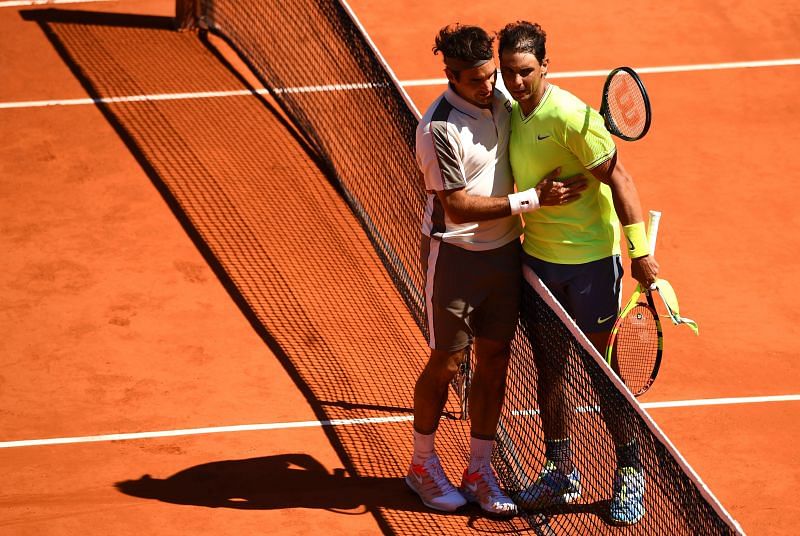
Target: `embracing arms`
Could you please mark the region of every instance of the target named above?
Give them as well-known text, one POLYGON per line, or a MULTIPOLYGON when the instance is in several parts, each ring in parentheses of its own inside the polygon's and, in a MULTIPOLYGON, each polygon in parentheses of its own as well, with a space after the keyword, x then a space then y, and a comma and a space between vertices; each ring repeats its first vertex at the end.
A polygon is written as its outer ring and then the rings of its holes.
POLYGON ((560 169, 556 168, 533 188, 507 196, 499 197, 473 196, 462 189, 445 190, 436 192, 449 218, 456 223, 464 223, 498 218, 534 210, 541 206, 563 205, 571 202, 580 197, 581 193, 587 186, 586 179, 580 175, 564 179, 557 179, 560 169))

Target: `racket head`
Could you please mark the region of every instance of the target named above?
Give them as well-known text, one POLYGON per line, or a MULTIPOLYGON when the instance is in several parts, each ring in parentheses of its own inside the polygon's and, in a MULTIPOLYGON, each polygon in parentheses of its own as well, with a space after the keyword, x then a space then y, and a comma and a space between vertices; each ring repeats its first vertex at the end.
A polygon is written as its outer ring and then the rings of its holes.
POLYGON ((607 77, 603 88, 600 113, 604 119, 607 130, 612 134, 626 141, 635 141, 644 137, 649 130, 652 117, 651 107, 649 97, 643 83, 638 75, 632 68, 623 66, 612 70, 607 77))
POLYGON ((654 382, 659 371, 663 353, 663 332, 651 292, 640 288, 617 319, 612 330, 606 352, 606 358, 613 369, 633 394, 638 397, 646 392, 654 382))

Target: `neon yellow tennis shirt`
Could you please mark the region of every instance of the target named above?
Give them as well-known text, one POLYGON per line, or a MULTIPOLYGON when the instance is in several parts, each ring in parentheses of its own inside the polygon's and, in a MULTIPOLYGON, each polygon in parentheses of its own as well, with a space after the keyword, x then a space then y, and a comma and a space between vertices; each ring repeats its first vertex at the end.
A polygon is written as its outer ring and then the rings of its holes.
POLYGON ((518 191, 533 187, 555 168, 561 167, 560 178, 582 174, 588 178, 588 187, 577 201, 565 206, 544 206, 535 211, 523 214, 525 224, 523 250, 530 255, 548 262, 563 264, 581 264, 620 254, 618 219, 614 209, 610 188, 596 179, 589 170, 603 163, 613 156, 617 149, 599 114, 572 94, 550 83, 540 103, 530 115, 523 117, 518 103, 514 102, 511 119, 510 160, 518 191))

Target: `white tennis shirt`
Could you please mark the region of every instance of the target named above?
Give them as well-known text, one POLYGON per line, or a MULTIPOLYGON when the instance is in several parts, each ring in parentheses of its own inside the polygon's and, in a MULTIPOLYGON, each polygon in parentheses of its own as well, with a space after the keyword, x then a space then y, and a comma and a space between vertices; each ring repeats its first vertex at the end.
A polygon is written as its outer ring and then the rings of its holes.
POLYGON ((522 231, 520 218, 516 215, 478 222, 456 224, 447 215, 435 192, 464 188, 468 194, 478 196, 506 196, 515 190, 508 154, 511 102, 500 90, 495 89, 492 110, 480 108, 461 98, 452 88, 448 88, 428 109, 416 129, 416 159, 424 177, 427 196, 421 231, 427 236, 445 234, 443 240, 468 250, 482 251, 500 247, 519 237, 522 231))

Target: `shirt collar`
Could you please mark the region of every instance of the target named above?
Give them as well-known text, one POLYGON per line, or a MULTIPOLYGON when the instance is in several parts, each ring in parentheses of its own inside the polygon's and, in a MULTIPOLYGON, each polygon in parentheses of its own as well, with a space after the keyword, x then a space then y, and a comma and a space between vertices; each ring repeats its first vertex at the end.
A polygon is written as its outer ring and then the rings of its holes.
POLYGON ((457 94, 450 83, 445 93, 445 97, 451 105, 473 118, 478 118, 485 111, 492 111, 496 109, 498 105, 502 105, 505 99, 501 92, 495 88, 494 90, 492 106, 492 110, 481 108, 467 101, 457 94))
POLYGON ((521 107, 520 110, 520 115, 525 119, 532 117, 541 109, 549 98, 555 86, 551 83, 549 83, 539 102, 531 113, 526 116, 522 114, 521 107))

